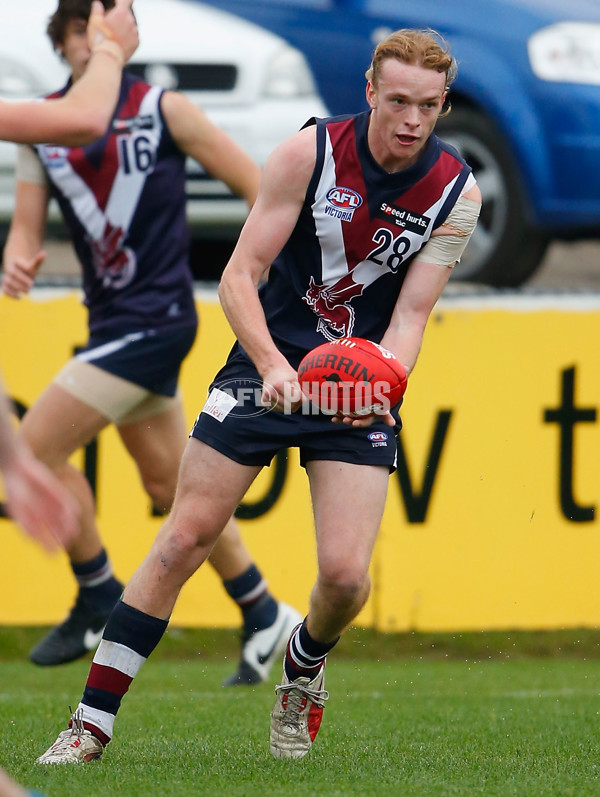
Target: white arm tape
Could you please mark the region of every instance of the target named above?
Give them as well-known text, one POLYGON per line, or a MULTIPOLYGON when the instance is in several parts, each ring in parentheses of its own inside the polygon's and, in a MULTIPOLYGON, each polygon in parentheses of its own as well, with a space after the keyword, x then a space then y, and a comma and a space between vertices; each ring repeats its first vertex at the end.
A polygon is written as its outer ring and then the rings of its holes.
POLYGON ((39 159, 30 146, 20 144, 17 148, 17 157, 15 174, 18 181, 26 182, 44 186, 47 184, 46 174, 39 159))
POLYGON ((417 259, 421 261, 452 268, 459 260, 467 244, 476 225, 481 207, 480 203, 461 196, 453 207, 446 220, 418 254, 417 259))

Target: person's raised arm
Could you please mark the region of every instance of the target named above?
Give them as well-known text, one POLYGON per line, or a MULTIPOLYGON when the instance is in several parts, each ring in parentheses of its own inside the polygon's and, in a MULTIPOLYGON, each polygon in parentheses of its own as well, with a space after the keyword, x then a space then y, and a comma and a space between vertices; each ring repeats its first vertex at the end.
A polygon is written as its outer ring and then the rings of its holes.
POLYGON ((85 73, 62 98, 50 100, 12 103, 0 100, 0 139, 22 143, 39 143, 48 142, 68 146, 82 146, 105 134, 118 98, 123 65, 136 49, 139 40, 135 20, 131 11, 132 0, 117 0, 114 8, 106 13, 100 0, 94 0, 88 26, 92 55, 85 73))
POLYGON ((265 317, 258 296, 258 286, 263 275, 286 243, 296 224, 314 168, 316 156, 316 134, 314 126, 299 132, 276 148, 265 165, 258 197, 241 232, 239 240, 224 272, 219 287, 219 295, 224 311, 235 334, 256 367, 263 380, 275 388, 283 402, 284 383, 292 383, 291 393, 295 395, 299 392, 296 372, 276 347, 268 330, 265 317))

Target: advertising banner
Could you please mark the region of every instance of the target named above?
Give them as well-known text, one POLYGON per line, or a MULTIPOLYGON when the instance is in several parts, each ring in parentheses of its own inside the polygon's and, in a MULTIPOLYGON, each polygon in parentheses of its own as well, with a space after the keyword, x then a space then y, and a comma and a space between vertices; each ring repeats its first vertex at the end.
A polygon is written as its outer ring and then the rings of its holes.
MULTIPOLYGON (((418 365, 410 379, 401 414, 404 426, 398 442, 399 467, 390 478, 388 501, 372 565, 373 592, 357 623, 384 631, 437 631, 513 628, 555 628, 600 625, 600 591, 597 574, 600 551, 599 503, 600 427, 597 414, 600 401, 600 303, 576 298, 506 298, 447 299, 440 303, 430 320, 418 365)), ((316 571, 313 522, 307 480, 295 449, 281 453, 251 488, 238 512, 243 536, 275 595, 305 612, 316 571)), ((86 317, 77 291, 39 290, 21 302, 0 298, 0 361, 6 385, 19 414, 34 402, 75 349, 86 342, 86 317)), ((74 454, 71 462, 85 471, 96 496, 98 525, 118 578, 127 580, 145 555, 163 519, 154 516, 136 469, 112 426, 84 450, 74 454)), ((3 555, 0 562, 0 624, 51 624, 65 617, 76 590, 65 555, 48 556, 5 519, 0 519, 3 555)), ((234 340, 215 295, 197 293, 201 330, 183 369, 181 387, 190 428, 205 399, 209 385, 234 340)), ((188 626, 236 626, 240 615, 207 565, 187 582, 173 615, 173 624, 188 626)))

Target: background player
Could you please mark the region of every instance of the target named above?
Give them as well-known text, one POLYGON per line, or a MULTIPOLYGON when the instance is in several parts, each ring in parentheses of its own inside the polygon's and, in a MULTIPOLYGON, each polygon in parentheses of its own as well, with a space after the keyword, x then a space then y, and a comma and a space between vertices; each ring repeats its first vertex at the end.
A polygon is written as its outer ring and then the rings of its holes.
MULTIPOLYGON (((30 289, 46 254, 41 250, 49 195, 57 198, 83 268, 85 300, 89 313, 90 337, 86 348, 70 361, 22 419, 21 434, 39 458, 49 465, 77 498, 82 511, 81 532, 67 549, 79 588, 76 603, 66 620, 51 631, 32 651, 31 660, 40 665, 56 665, 76 659, 95 647, 110 611, 122 592, 122 584, 115 578, 96 525, 93 496, 84 475, 66 461, 70 455, 112 421, 139 470, 144 487, 159 511, 168 512, 174 496, 179 463, 188 433, 177 385, 180 365, 196 338, 197 319, 188 260, 188 243, 185 216, 185 156, 190 155, 252 205, 261 175, 258 166, 182 94, 163 91, 125 73, 115 115, 103 137, 88 147, 67 149, 48 145, 19 149, 15 211, 4 253, 3 290, 15 299, 30 289)), ((225 684, 255 683, 264 679, 299 614, 289 606, 275 601, 241 540, 235 521, 231 520, 209 559, 243 612, 244 642, 239 669, 225 684)), ((86 31, 90 0, 61 0, 48 26, 49 37, 71 68, 75 86, 84 77, 91 55, 86 31)))

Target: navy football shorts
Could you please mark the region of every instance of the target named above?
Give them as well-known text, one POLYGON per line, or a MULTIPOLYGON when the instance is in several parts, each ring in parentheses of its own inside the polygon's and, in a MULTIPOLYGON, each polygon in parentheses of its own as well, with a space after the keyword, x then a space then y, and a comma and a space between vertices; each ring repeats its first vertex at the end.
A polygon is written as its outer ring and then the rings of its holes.
POLYGON ((239 355, 227 363, 218 374, 211 386, 206 404, 196 420, 190 436, 202 441, 234 461, 247 466, 267 466, 281 448, 299 447, 301 466, 313 460, 331 460, 363 465, 383 465, 393 472, 396 466, 396 434, 400 426, 399 421, 396 430, 381 421, 375 421, 370 427, 360 428, 332 422, 331 417, 318 412, 307 401, 303 411, 285 414, 260 406, 262 381, 252 363, 239 355))
POLYGON ((84 348, 78 351, 76 357, 154 393, 171 397, 176 394, 181 364, 193 345, 197 329, 195 325, 176 328, 147 330, 109 337, 92 335, 84 348))

